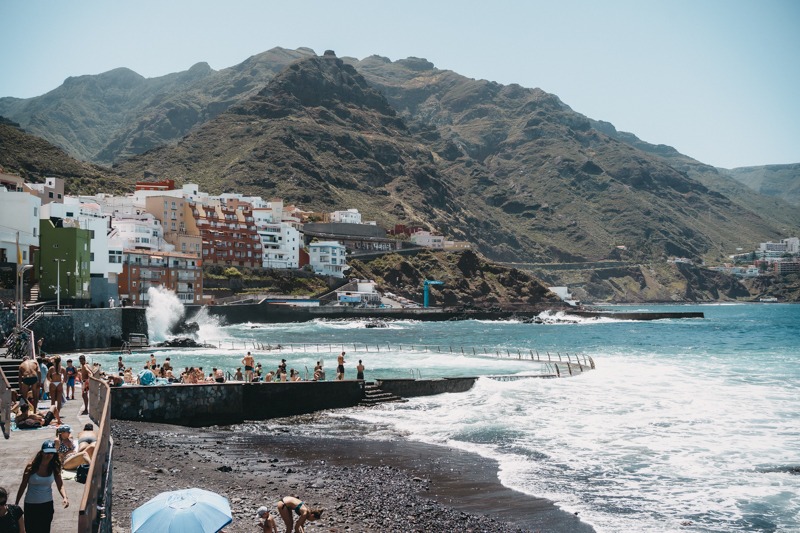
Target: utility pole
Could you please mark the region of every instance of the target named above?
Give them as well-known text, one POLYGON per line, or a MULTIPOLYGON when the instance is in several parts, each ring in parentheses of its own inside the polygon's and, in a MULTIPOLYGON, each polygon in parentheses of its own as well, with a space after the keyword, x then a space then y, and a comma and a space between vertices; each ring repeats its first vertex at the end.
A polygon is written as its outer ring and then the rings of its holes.
POLYGON ((57 311, 60 312, 60 264, 66 261, 65 259, 52 259, 57 265, 57 288, 56 286, 57 292, 57 311))

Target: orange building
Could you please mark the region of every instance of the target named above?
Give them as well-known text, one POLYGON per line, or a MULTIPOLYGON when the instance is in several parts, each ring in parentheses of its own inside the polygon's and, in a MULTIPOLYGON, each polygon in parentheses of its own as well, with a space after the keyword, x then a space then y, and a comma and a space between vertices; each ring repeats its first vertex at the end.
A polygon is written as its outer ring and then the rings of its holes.
POLYGON ((262 267, 262 245, 255 226, 251 205, 238 202, 232 206, 189 202, 190 217, 186 216, 186 227, 189 234, 199 233, 202 239, 202 259, 207 264, 225 266, 241 266, 258 268, 262 267))
POLYGON ((184 304, 201 303, 203 288, 203 280, 202 261, 194 255, 174 252, 164 252, 136 249, 124 249, 122 259, 124 268, 118 278, 118 287, 120 299, 128 305, 145 306, 148 302, 148 288, 153 287, 164 287, 173 291, 184 304))

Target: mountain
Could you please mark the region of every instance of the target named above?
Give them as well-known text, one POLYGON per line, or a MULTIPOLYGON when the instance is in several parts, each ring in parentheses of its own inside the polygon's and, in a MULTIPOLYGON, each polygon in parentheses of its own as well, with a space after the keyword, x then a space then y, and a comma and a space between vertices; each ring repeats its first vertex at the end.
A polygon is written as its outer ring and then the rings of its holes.
POLYGON ((186 71, 148 79, 126 68, 120 68, 95 76, 88 75, 68 78, 60 87, 44 95, 28 99, 0 98, 0 114, 18 122, 28 131, 60 146, 75 158, 106 164, 140 153, 163 144, 174 143, 197 125, 213 118, 234 103, 255 93, 278 72, 297 59, 314 55, 310 49, 286 50, 278 48, 252 57, 232 68, 215 71, 206 63, 198 63, 186 71))
POLYGON ((744 167, 727 170, 722 170, 722 172, 755 191, 763 195, 779 198, 796 207, 800 206, 800 163, 796 164, 758 166, 752 167, 744 167))
POLYGON ((470 241, 490 259, 531 262, 596 260, 610 258, 640 261, 675 255, 717 260, 738 247, 752 248, 758 242, 798 233, 800 214, 784 201, 755 193, 720 170, 686 157, 669 147, 648 144, 607 124, 587 118, 544 91, 467 78, 418 58, 393 61, 375 55, 361 60, 275 48, 228 69, 214 71, 201 64, 185 72, 148 80, 123 69, 95 77, 72 78, 57 90, 32 100, 0 99, 0 111, 29 129, 31 122, 43 132, 74 132, 74 147, 103 161, 116 161, 113 170, 131 182, 147 175, 193 182, 212 192, 231 191, 283 198, 315 210, 354 207, 387 228, 396 223, 417 223, 440 230, 452 238, 470 241), (91 120, 103 134, 89 134, 91 120), (57 101, 62 114, 47 109, 57 101), (75 114, 91 117, 81 124, 75 114))
POLYGON ((117 175, 105 168, 73 159, 61 149, 38 137, 29 134, 22 130, 19 125, 0 116, 0 167, 4 172, 19 175, 33 183, 42 183, 45 177, 55 177, 64 179, 66 192, 73 194, 93 194, 98 192, 115 193, 131 192, 132 186, 117 175))

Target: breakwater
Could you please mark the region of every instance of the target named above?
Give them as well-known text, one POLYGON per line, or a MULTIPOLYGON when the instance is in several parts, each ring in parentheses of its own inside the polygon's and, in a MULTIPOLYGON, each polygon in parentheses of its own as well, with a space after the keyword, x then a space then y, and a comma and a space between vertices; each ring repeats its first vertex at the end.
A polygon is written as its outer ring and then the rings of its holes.
MULTIPOLYGON (((363 308, 344 306, 292 306, 264 301, 257 303, 234 304, 204 307, 209 316, 217 317, 229 324, 250 322, 261 323, 273 323, 304 322, 316 319, 367 319, 390 320, 417 320, 428 321, 532 319, 544 312, 563 312, 568 315, 587 317, 606 317, 624 320, 654 320, 670 318, 703 318, 703 312, 645 312, 621 313, 570 308, 567 304, 559 305, 550 303, 539 306, 528 306, 523 309, 477 309, 455 308, 363 308)), ((189 304, 186 308, 187 321, 192 321, 203 307, 189 304)))
MULTIPOLYGON (((159 386, 127 386, 111 388, 111 417, 115 419, 167 423, 195 427, 239 423, 246 420, 264 420, 306 414, 324 410, 357 406, 365 396, 363 381, 347 380, 343 381, 267 383, 178 384, 159 386)), ((379 386, 387 392, 406 397, 431 395, 449 392, 464 392, 473 386, 477 377, 426 380, 396 379, 378 381, 379 386)))

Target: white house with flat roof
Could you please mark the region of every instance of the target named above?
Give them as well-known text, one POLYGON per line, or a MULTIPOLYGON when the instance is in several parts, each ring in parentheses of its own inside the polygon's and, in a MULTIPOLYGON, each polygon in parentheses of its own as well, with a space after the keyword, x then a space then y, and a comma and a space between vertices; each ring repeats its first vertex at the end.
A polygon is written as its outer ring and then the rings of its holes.
POLYGON ((37 196, 21 190, 11 190, 0 184, 0 262, 17 263, 17 238, 19 238, 19 246, 22 257, 22 265, 31 264, 31 247, 39 247, 39 221, 41 205, 41 199, 37 196))
POLYGON ((343 211, 335 211, 330 214, 330 221, 336 223, 361 224, 362 218, 360 214, 357 209, 348 209, 343 211))
POLYGON ((341 278, 344 278, 344 271, 347 267, 346 262, 346 249, 344 245, 336 241, 325 241, 321 242, 315 242, 308 245, 309 263, 316 274, 324 275, 341 278))
POLYGON ((412 234, 409 239, 411 243, 421 246, 434 249, 444 249, 445 238, 441 235, 434 234, 428 231, 421 230, 412 234))

